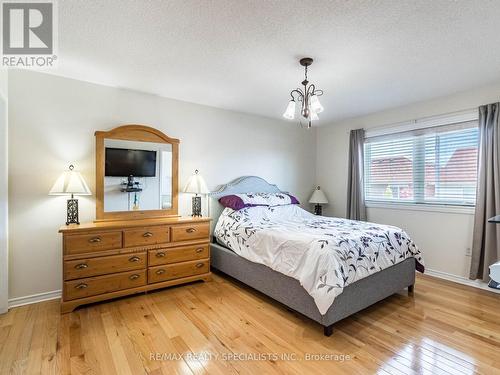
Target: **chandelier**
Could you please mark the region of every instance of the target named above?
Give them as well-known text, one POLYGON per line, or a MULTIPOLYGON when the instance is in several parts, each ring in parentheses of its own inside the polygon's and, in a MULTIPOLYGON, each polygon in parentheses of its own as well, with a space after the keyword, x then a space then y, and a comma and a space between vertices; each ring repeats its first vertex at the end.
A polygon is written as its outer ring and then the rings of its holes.
POLYGON ((311 128, 312 121, 315 121, 319 119, 318 114, 322 112, 324 109, 317 97, 323 95, 323 91, 315 88, 317 87, 313 84, 309 84, 307 77, 308 72, 308 68, 312 63, 314 59, 307 57, 300 59, 299 63, 305 68, 305 79, 300 83, 303 85, 303 89, 299 87, 290 92, 291 99, 283 116, 284 118, 292 120, 295 118, 296 106, 296 101, 301 103, 300 115, 307 121, 307 128, 311 128))

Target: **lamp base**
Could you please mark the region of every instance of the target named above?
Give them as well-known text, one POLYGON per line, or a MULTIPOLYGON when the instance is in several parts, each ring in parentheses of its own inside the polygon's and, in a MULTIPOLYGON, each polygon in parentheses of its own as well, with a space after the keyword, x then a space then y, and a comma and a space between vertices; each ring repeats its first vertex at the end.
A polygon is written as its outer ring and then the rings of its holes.
POLYGON ((192 217, 200 217, 202 216, 201 211, 201 197, 199 196, 194 196, 192 199, 192 217))
POLYGON ((67 200, 67 218, 66 225, 75 224, 80 224, 79 220, 78 203, 78 199, 77 199, 72 198, 67 200))
POLYGON ((322 206, 320 204, 316 204, 314 210, 314 214, 320 216, 322 215, 322 206))

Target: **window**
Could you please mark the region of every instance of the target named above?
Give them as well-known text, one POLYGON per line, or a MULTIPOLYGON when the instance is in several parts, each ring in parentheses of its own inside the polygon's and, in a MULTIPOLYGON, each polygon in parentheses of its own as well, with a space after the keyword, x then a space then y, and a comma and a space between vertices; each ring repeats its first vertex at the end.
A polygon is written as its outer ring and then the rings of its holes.
POLYGON ((477 172, 478 138, 478 125, 476 120, 464 122, 370 137, 365 140, 364 151, 364 184, 365 201, 370 202, 383 202, 471 206, 475 205, 477 172))

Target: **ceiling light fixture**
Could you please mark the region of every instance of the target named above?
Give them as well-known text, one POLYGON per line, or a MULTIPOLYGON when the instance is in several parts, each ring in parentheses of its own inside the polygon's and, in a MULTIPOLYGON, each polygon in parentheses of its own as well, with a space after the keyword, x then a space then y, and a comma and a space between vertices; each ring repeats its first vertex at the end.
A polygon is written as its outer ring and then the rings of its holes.
POLYGON ((323 91, 316 88, 315 84, 310 84, 307 78, 308 68, 313 62, 313 58, 306 57, 299 60, 301 65, 305 67, 305 78, 301 83, 304 87, 303 89, 297 88, 290 92, 291 99, 283 116, 284 118, 292 120, 295 118, 296 106, 296 101, 301 102, 301 111, 300 113, 303 118, 307 120, 307 127, 311 129, 312 121, 319 120, 318 113, 322 113, 324 109, 317 97, 323 95, 323 91))

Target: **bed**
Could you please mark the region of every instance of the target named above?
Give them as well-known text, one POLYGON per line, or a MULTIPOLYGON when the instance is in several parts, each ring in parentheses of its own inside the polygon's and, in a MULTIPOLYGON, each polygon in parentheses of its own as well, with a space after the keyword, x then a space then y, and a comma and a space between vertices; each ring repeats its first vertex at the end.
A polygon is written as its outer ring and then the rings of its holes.
POLYGON ((218 200, 223 197, 253 193, 284 194, 278 187, 257 176, 244 176, 222 186, 210 195, 211 214, 213 218, 211 252, 212 268, 230 276, 317 322, 323 326, 325 336, 331 336, 335 323, 405 288, 412 294, 415 280, 415 270, 423 271, 423 261, 419 250, 401 229, 369 223, 314 216, 295 205, 275 207, 253 207, 235 211, 221 206, 218 200), (338 262, 338 254, 349 254, 349 259, 343 258, 338 262), (362 254, 366 245, 371 257, 362 254), (348 248, 341 250, 347 241, 354 250, 348 248), (380 238, 381 242, 376 244, 372 241, 380 238), (354 258, 350 255, 359 252, 354 258))

